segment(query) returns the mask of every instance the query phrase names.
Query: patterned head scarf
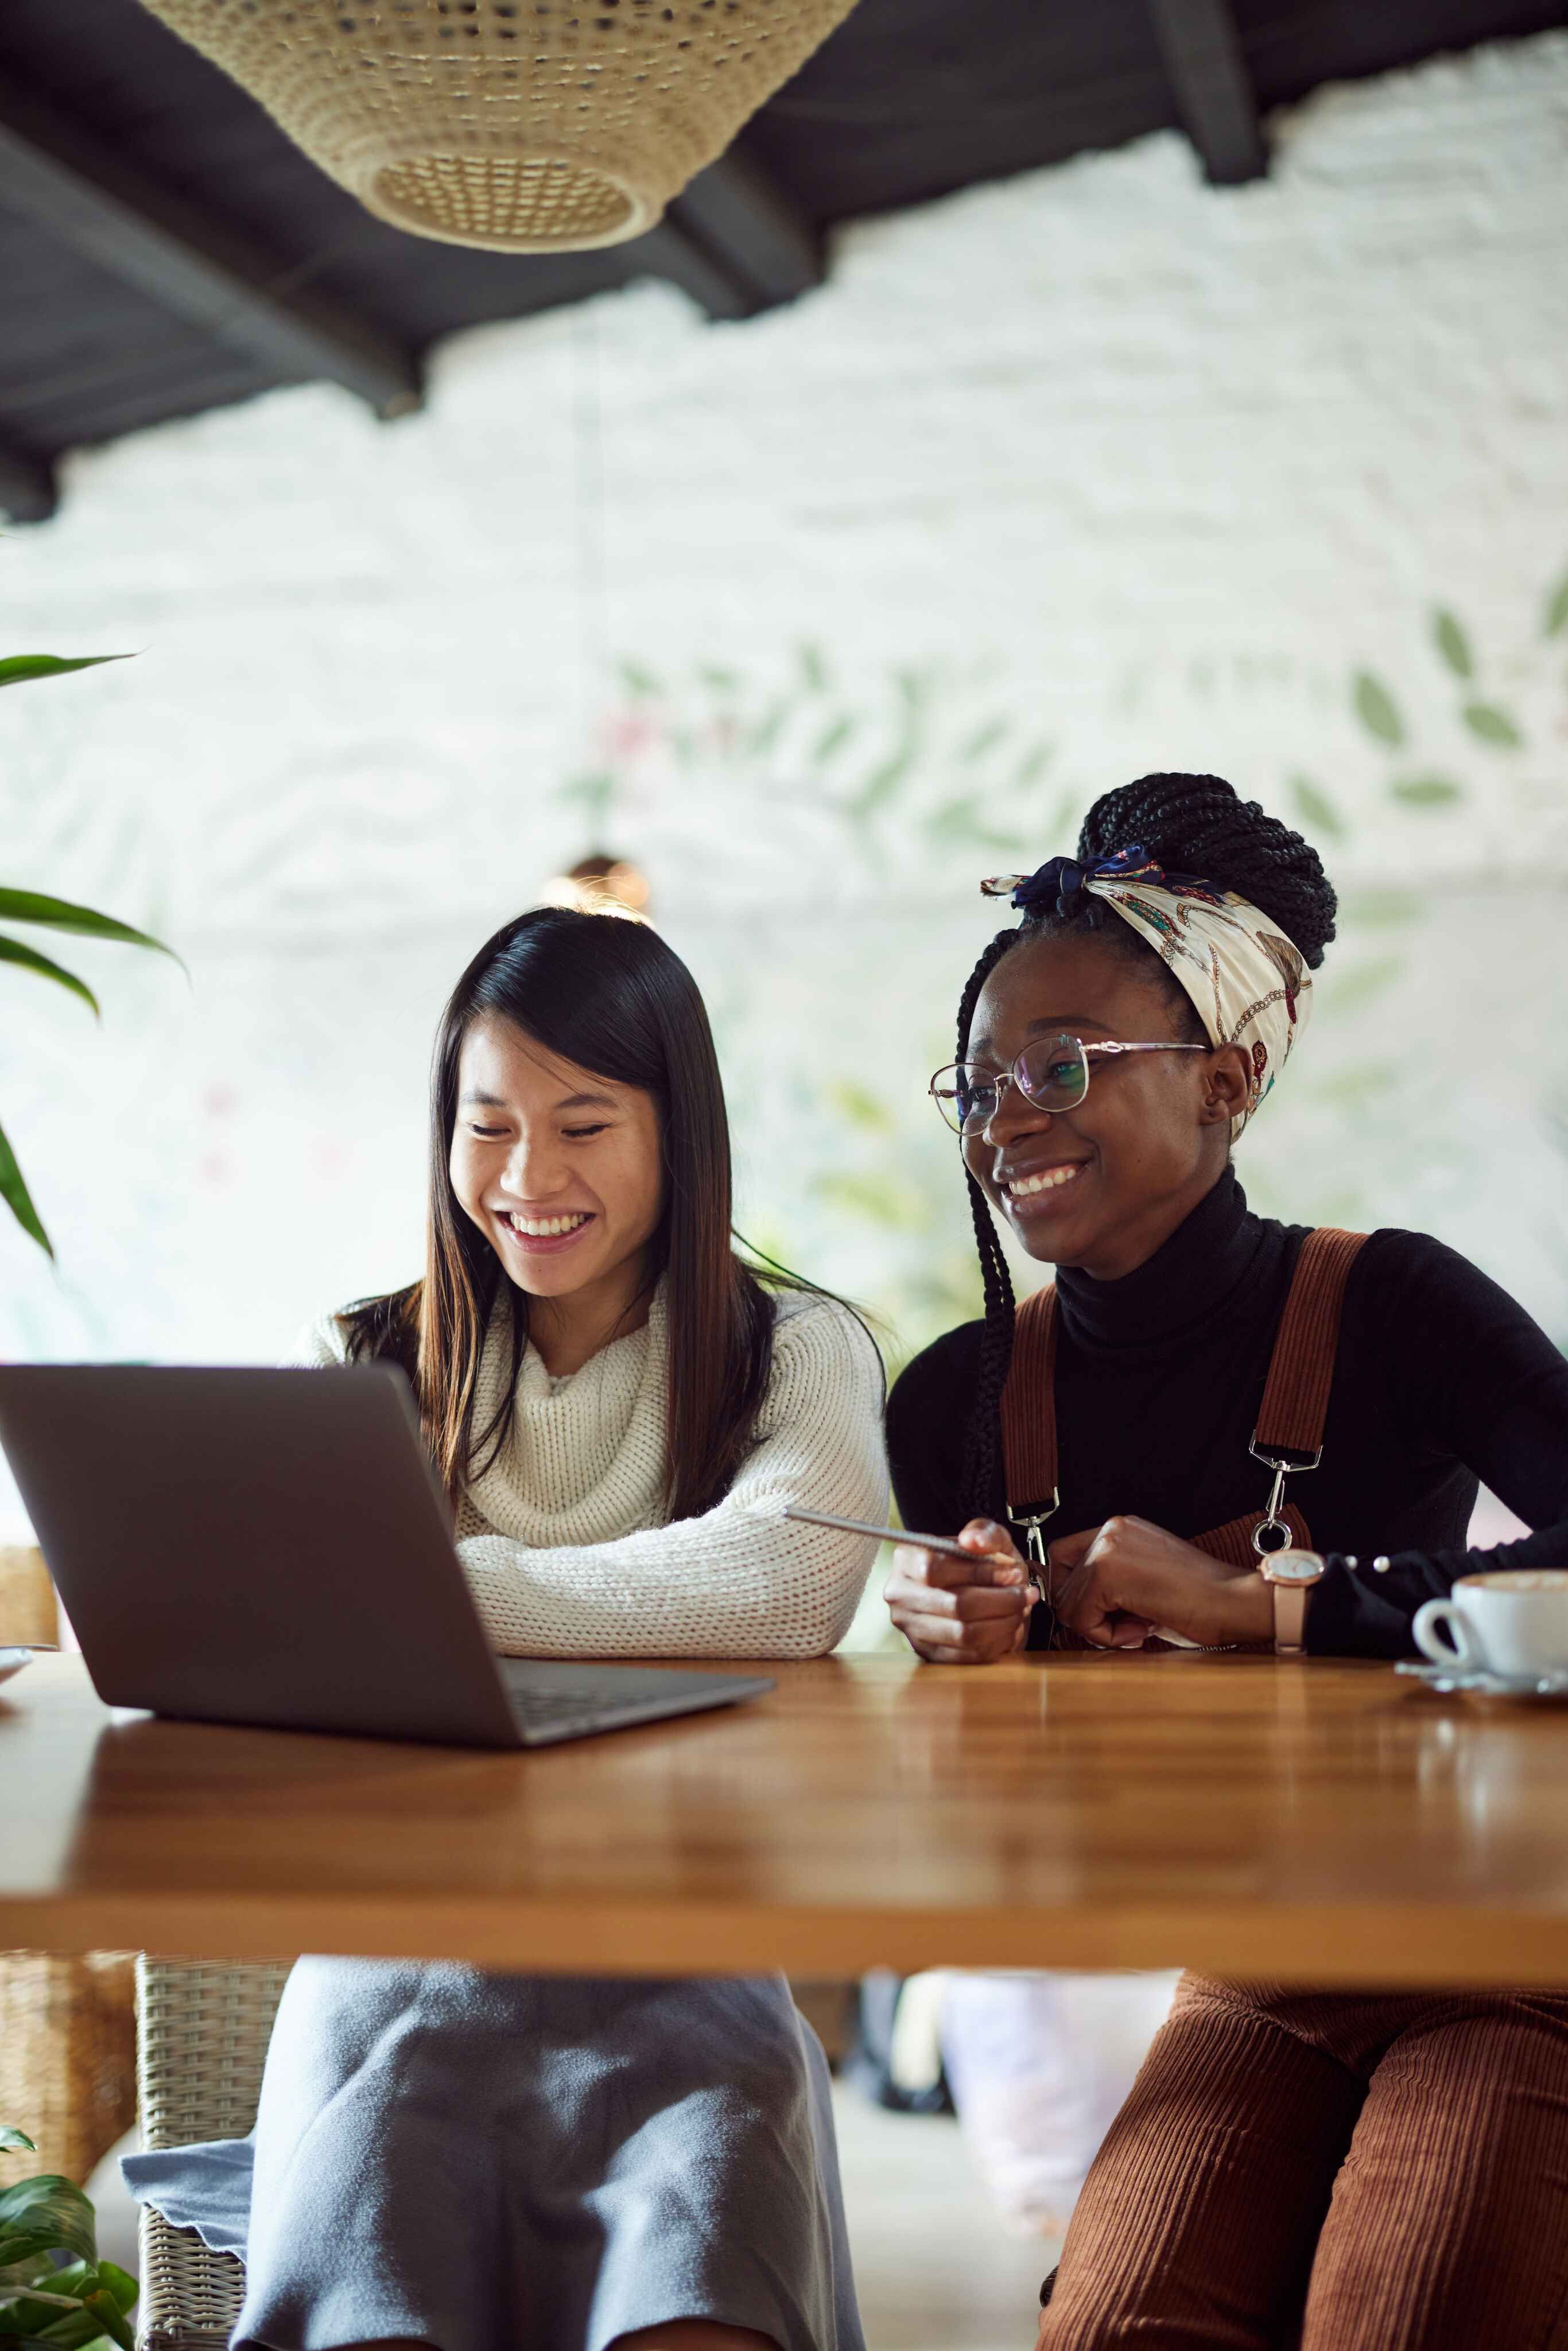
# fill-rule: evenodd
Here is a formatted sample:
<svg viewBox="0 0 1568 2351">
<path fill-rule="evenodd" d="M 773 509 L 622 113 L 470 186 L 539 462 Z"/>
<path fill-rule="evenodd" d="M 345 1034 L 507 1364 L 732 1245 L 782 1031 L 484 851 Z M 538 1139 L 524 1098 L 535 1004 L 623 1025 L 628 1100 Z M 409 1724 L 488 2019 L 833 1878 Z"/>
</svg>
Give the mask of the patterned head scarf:
<svg viewBox="0 0 1568 2351">
<path fill-rule="evenodd" d="M 1186 992 L 1212 1043 L 1245 1045 L 1252 1066 L 1248 1107 L 1231 1123 L 1234 1142 L 1272 1088 L 1312 1011 L 1312 975 L 1301 952 L 1269 916 L 1238 893 L 1219 891 L 1199 878 L 1166 870 L 1137 845 L 1096 862 L 1053 858 L 1030 875 L 996 877 L 980 884 L 985 895 L 1007 895 L 1027 918 L 1052 910 L 1069 918 L 1082 893 L 1103 900 L 1153 948 Z"/>
</svg>

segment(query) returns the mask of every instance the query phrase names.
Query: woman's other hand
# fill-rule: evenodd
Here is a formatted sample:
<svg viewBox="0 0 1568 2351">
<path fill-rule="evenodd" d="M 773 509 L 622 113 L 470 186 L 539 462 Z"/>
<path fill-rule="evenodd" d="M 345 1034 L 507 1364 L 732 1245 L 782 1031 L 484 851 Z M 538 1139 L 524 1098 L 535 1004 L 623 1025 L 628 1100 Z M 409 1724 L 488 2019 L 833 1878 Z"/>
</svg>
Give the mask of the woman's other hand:
<svg viewBox="0 0 1568 2351">
<path fill-rule="evenodd" d="M 907 1544 L 897 1547 L 884 1594 L 894 1623 L 925 1660 L 936 1663 L 985 1664 L 1009 1656 L 1024 1646 L 1033 1597 L 1027 1567 L 1006 1531 L 994 1521 L 975 1519 L 963 1529 L 957 1539 L 974 1556 L 970 1562 Z"/>
<path fill-rule="evenodd" d="M 1239 1572 L 1146 1520 L 1117 1515 L 1098 1528 L 1058 1539 L 1050 1545 L 1051 1582 L 1056 1613 L 1063 1624 L 1094 1645 L 1108 1647 L 1138 1647 L 1150 1632 L 1165 1628 L 1203 1646 L 1273 1638 L 1273 1596 L 1257 1572 Z"/>
</svg>

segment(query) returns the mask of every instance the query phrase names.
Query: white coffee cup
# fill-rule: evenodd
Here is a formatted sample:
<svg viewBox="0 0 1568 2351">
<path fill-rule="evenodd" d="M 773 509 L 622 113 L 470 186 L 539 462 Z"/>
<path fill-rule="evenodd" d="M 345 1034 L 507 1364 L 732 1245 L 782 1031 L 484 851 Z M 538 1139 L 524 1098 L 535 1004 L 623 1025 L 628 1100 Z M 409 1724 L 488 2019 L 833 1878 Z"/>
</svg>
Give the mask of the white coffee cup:
<svg viewBox="0 0 1568 2351">
<path fill-rule="evenodd" d="M 1417 1646 L 1432 1662 L 1462 1669 L 1523 1677 L 1568 1672 L 1568 1568 L 1516 1569 L 1459 1578 L 1448 1597 L 1427 1602 L 1416 1612 L 1412 1631 Z"/>
</svg>

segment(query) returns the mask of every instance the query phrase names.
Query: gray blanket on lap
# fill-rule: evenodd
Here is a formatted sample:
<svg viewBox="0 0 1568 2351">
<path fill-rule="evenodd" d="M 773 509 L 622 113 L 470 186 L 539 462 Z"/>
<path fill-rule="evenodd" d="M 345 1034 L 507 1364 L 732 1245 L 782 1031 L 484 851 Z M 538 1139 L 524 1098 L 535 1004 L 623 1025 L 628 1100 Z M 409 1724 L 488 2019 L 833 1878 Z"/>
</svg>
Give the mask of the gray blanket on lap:
<svg viewBox="0 0 1568 2351">
<path fill-rule="evenodd" d="M 779 1978 L 707 1980 L 538 1979 L 487 1974 L 468 1967 L 308 1959 L 292 1971 L 276 2022 L 253 2136 L 127 2158 L 123 2171 L 135 2196 L 247 2263 L 247 2293 L 235 2343 L 308 2351 L 389 2337 L 423 2339 L 447 2351 L 602 2351 L 621 2335 L 684 2316 L 754 2328 L 789 2351 L 863 2351 L 845 2236 L 824 2058 Z"/>
</svg>

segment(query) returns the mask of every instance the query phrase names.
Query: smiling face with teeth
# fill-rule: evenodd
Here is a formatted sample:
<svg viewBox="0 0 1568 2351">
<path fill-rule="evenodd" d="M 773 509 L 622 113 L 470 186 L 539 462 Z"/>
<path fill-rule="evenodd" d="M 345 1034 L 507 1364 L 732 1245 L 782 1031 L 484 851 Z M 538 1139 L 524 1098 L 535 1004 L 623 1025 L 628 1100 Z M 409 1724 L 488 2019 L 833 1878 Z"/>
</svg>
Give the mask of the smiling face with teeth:
<svg viewBox="0 0 1568 2351">
<path fill-rule="evenodd" d="M 1115 1280 L 1146 1260 L 1213 1186 L 1228 1163 L 1231 1119 L 1243 1104 L 1250 1074 L 1242 1048 L 1222 1047 L 1210 1053 L 1155 1053 L 1092 1061 L 1090 1091 L 1075 1109 L 1051 1113 L 1029 1102 L 1016 1085 L 1007 1087 L 988 1126 L 964 1135 L 964 1161 L 1030 1256 Z M 1064 1032 L 1092 1041 L 1188 1041 L 1192 1033 L 1152 952 L 1145 971 L 1139 959 L 1093 935 L 1064 934 L 1024 940 L 998 962 L 978 997 L 968 1043 L 968 1059 L 1000 1072 L 1035 1039 Z"/>
<path fill-rule="evenodd" d="M 664 1183 L 659 1117 L 653 1096 L 555 1056 L 512 1022 L 496 1014 L 474 1019 L 464 1037 L 458 1065 L 456 1117 L 447 1161 L 453 1190 L 463 1211 L 490 1243 L 508 1278 L 535 1301 L 528 1326 L 551 1370 L 569 1368 L 562 1343 L 568 1323 L 588 1333 L 636 1327 L 638 1301 L 645 1316 L 649 1247 L 664 1212 Z"/>
</svg>

